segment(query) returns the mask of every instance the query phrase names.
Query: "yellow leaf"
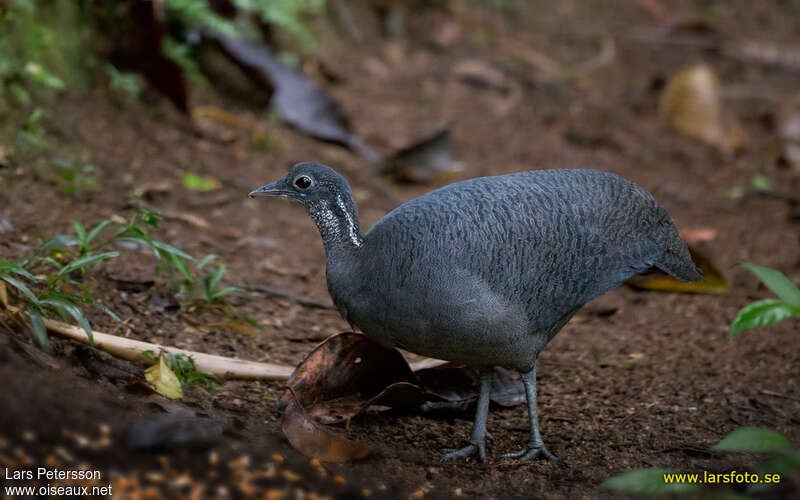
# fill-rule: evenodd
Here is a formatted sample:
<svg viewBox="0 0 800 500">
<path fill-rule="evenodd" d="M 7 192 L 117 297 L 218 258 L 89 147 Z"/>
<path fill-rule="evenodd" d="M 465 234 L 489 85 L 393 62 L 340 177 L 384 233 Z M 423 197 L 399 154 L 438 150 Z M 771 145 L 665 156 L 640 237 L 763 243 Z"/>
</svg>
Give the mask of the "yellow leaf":
<svg viewBox="0 0 800 500">
<path fill-rule="evenodd" d="M 720 82 L 713 70 L 708 65 L 698 65 L 683 70 L 671 79 L 662 94 L 660 100 L 660 114 L 664 120 L 681 133 L 716 147 L 724 152 L 731 152 L 743 149 L 746 139 L 743 129 L 726 110 L 722 99 Z"/>
<path fill-rule="evenodd" d="M 164 356 L 159 356 L 159 363 L 152 366 L 145 370 L 145 377 L 148 384 L 154 391 L 170 399 L 178 399 L 182 397 L 183 393 L 180 381 L 175 374 L 169 367 L 166 362 Z"/>
<path fill-rule="evenodd" d="M 635 288 L 658 291 L 682 293 L 717 294 L 727 293 L 731 288 L 730 283 L 708 257 L 696 249 L 693 245 L 689 244 L 689 249 L 692 259 L 703 274 L 705 280 L 692 282 L 684 282 L 658 271 L 645 275 L 637 275 L 628 280 L 627 284 Z"/>
</svg>

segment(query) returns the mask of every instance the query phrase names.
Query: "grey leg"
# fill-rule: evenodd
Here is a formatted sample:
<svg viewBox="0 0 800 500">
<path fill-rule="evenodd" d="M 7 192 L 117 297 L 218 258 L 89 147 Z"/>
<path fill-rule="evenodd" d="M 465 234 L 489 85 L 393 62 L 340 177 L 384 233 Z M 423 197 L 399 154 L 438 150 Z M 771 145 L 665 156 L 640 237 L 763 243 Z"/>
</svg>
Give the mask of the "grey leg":
<svg viewBox="0 0 800 500">
<path fill-rule="evenodd" d="M 524 384 L 527 398 L 530 426 L 530 440 L 527 446 L 520 451 L 504 454 L 503 458 L 517 458 L 521 461 L 525 462 L 541 456 L 547 459 L 554 459 L 555 457 L 546 448 L 542 440 L 539 429 L 536 396 L 536 372 L 535 367 L 527 373 L 522 373 L 522 380 Z"/>
<path fill-rule="evenodd" d="M 466 458 L 472 455 L 477 451 L 479 458 L 482 462 L 486 460 L 485 440 L 488 434 L 486 429 L 488 416 L 489 401 L 493 371 L 491 368 L 482 368 L 480 372 L 480 389 L 472 432 L 469 443 L 466 447 L 459 449 L 446 449 L 442 461 Z"/>
</svg>

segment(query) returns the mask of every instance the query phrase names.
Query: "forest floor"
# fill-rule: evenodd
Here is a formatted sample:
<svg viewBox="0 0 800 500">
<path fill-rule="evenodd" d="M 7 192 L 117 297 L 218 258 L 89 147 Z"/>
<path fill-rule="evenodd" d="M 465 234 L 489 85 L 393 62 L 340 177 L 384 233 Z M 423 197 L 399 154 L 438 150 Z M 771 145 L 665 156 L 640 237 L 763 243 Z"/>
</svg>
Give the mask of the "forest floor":
<svg viewBox="0 0 800 500">
<path fill-rule="evenodd" d="M 786 192 L 800 193 L 800 173 L 776 161 L 776 122 L 782 100 L 798 96 L 798 72 L 744 61 L 699 45 L 665 43 L 635 34 L 657 32 L 659 24 L 641 2 L 519 2 L 513 15 L 475 10 L 482 27 L 434 9 L 408 17 L 406 38 L 386 40 L 377 22 L 363 14 L 349 30 L 324 34 L 320 58 L 337 78 L 322 84 L 342 103 L 356 132 L 381 152 L 390 152 L 448 123 L 464 178 L 543 168 L 585 167 L 615 172 L 645 187 L 668 209 L 680 229 L 713 229 L 716 237 L 698 245 L 734 284 L 729 293 L 714 295 L 651 292 L 622 287 L 588 304 L 545 349 L 538 361 L 540 423 L 545 443 L 559 459 L 522 464 L 499 457 L 528 439 L 525 407 L 491 409 L 489 463 L 440 463 L 441 452 L 469 434 L 473 411 L 441 417 L 371 412 L 350 421 L 347 435 L 375 445 L 377 453 L 360 462 L 316 467 L 291 447 L 282 435 L 274 399 L 283 392 L 280 382 L 229 381 L 210 392 L 194 388 L 176 404 L 126 381 L 128 364 L 54 336 L 52 355 L 34 349 L 26 331 L 0 331 L 0 377 L 5 395 L 0 418 L 0 464 L 86 464 L 121 489 L 135 480 L 142 487 L 177 492 L 214 496 L 246 497 L 241 469 L 274 470 L 263 482 L 276 491 L 311 492 L 338 497 L 431 498 L 582 498 L 608 495 L 593 489 L 612 475 L 633 468 L 660 466 L 684 472 L 725 472 L 751 469 L 761 457 L 710 452 L 711 447 L 737 426 L 768 426 L 800 444 L 800 355 L 797 320 L 727 339 L 727 330 L 740 307 L 771 295 L 749 272 L 733 265 L 747 261 L 781 270 L 796 283 L 800 282 L 800 222 L 787 196 L 730 196 L 731 190 L 761 173 Z M 216 254 L 227 266 L 226 284 L 266 284 L 327 302 L 324 251 L 316 228 L 300 206 L 280 200 L 247 199 L 248 191 L 280 177 L 292 163 L 310 160 L 332 165 L 350 178 L 364 229 L 400 203 L 430 190 L 430 186 L 394 184 L 375 176 L 368 162 L 340 147 L 316 141 L 267 120 L 264 103 L 196 88 L 194 105 L 212 105 L 265 124 L 274 146 L 268 150 L 251 147 L 249 133 L 210 119 L 199 120 L 200 135 L 167 102 L 127 103 L 98 88 L 84 95 L 64 95 L 48 110 L 47 131 L 57 141 L 87 152 L 96 166 L 99 189 L 78 197 L 62 194 L 24 165 L 2 171 L 0 215 L 9 225 L 0 242 L 0 257 L 15 258 L 23 248 L 71 230 L 73 218 L 89 224 L 147 206 L 164 214 L 157 237 L 194 255 Z M 93 314 L 94 328 L 159 344 L 253 360 L 295 365 L 324 338 L 350 328 L 336 313 L 253 292 L 231 296 L 228 302 L 263 326 L 252 335 L 226 327 L 217 314 L 180 304 L 172 289 L 154 282 L 151 258 L 135 254 L 103 267 L 92 286 L 124 324 Z M 658 117 L 658 96 L 666 80 L 688 64 L 711 64 L 730 93 L 726 103 L 747 134 L 747 148 L 731 155 L 677 134 Z M 135 452 L 124 446 L 130 423 L 177 409 L 225 423 L 225 439 L 211 451 Z M 790 17 L 778 2 L 714 3 L 714 30 L 719 36 L 800 46 L 800 16 Z M 614 61 L 594 72 L 566 81 L 544 81 L 502 52 L 500 40 L 512 40 L 570 66 L 594 58 L 606 40 L 614 40 Z M 459 77 L 455 67 L 467 60 L 497 67 L 503 80 L 499 86 L 475 85 Z M 205 193 L 186 189 L 180 179 L 188 171 L 218 178 L 222 187 Z M 112 445 L 95 450 L 81 446 L 76 434 L 94 439 L 108 429 Z M 668 3 L 672 11 L 699 12 L 691 2 Z M 788 478 L 781 493 L 788 499 L 799 490 Z"/>
</svg>

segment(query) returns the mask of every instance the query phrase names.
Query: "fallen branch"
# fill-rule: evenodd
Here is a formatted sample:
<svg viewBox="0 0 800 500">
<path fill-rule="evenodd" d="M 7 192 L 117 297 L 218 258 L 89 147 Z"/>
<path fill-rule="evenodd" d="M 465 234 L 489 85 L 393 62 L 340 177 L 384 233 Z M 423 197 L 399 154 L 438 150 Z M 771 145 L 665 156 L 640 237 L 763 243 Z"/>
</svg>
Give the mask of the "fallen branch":
<svg viewBox="0 0 800 500">
<path fill-rule="evenodd" d="M 287 380 L 294 370 L 293 366 L 251 361 L 214 355 L 155 344 L 122 337 L 93 330 L 94 347 L 120 358 L 135 362 L 142 362 L 142 352 L 149 351 L 157 352 L 163 351 L 175 354 L 183 354 L 192 358 L 198 370 L 207 372 L 224 379 L 279 380 Z M 89 339 L 85 331 L 79 327 L 51 319 L 44 319 L 45 326 L 50 331 L 88 345 Z M 5 284 L 0 280 L 0 309 L 4 309 L 12 314 L 18 314 L 22 309 L 8 304 Z M 444 361 L 427 358 L 411 364 L 412 371 L 434 367 L 446 363 Z"/>
<path fill-rule="evenodd" d="M 192 358 L 198 370 L 207 372 L 224 379 L 286 380 L 294 370 L 293 366 L 256 362 L 219 356 L 149 343 L 100 332 L 93 331 L 94 346 L 117 357 L 136 362 L 141 362 L 143 351 L 152 351 L 157 353 L 162 350 L 174 354 L 183 354 Z M 82 328 L 51 319 L 44 319 L 45 325 L 50 331 L 88 345 L 90 340 Z M 6 310 L 12 313 L 18 313 L 21 309 L 7 304 Z"/>
</svg>

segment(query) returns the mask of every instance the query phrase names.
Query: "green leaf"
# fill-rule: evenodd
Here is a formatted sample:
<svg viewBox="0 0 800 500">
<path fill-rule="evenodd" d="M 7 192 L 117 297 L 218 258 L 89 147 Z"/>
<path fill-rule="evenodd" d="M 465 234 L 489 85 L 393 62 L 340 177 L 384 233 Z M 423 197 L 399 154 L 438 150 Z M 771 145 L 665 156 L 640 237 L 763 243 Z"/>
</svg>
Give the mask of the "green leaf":
<svg viewBox="0 0 800 500">
<path fill-rule="evenodd" d="M 122 321 L 120 317 L 105 305 L 100 303 L 95 303 L 94 305 L 104 312 L 115 321 L 120 322 Z"/>
<path fill-rule="evenodd" d="M 59 297 L 52 297 L 39 301 L 43 304 L 49 305 L 58 310 L 66 313 L 76 320 L 76 321 L 86 333 L 89 340 L 89 345 L 94 346 L 94 342 L 93 333 L 90 325 L 82 310 L 67 299 Z"/>
<path fill-rule="evenodd" d="M 92 227 L 86 238 L 87 243 L 91 243 L 104 229 L 110 225 L 118 223 L 111 220 L 104 220 Z"/>
<path fill-rule="evenodd" d="M 193 261 L 194 259 L 192 256 L 173 246 L 157 240 L 151 240 L 151 246 L 167 254 L 175 255 L 187 260 Z"/>
<path fill-rule="evenodd" d="M 800 307 L 791 304 L 781 300 L 773 299 L 766 299 L 749 304 L 739 311 L 730 328 L 729 333 L 729 338 L 744 330 L 761 327 L 774 324 L 788 318 L 793 317 L 800 316 Z"/>
<path fill-rule="evenodd" d="M 780 271 L 750 263 L 742 263 L 741 266 L 749 270 L 753 273 L 772 291 L 782 300 L 796 306 L 800 307 L 800 289 Z"/>
<path fill-rule="evenodd" d="M 608 479 L 599 485 L 598 489 L 608 490 L 636 494 L 652 494 L 685 493 L 698 491 L 698 487 L 690 482 L 689 476 L 694 476 L 696 481 L 696 475 L 676 473 L 668 469 L 660 468 L 642 468 L 623 472 Z"/>
<path fill-rule="evenodd" d="M 27 312 L 31 322 L 34 335 L 43 350 L 48 351 L 50 350 L 49 345 L 46 327 L 43 319 L 39 311 L 29 310 Z"/>
<path fill-rule="evenodd" d="M 220 183 L 212 177 L 207 176 L 203 177 L 193 173 L 184 173 L 183 178 L 183 182 L 186 187 L 191 190 L 204 191 L 209 191 L 217 189 L 220 187 Z"/>
<path fill-rule="evenodd" d="M 213 292 L 211 298 L 212 300 L 223 296 L 232 293 L 242 292 L 244 290 L 239 287 L 230 286 Z"/>
<path fill-rule="evenodd" d="M 744 427 L 734 430 L 713 447 L 712 449 L 719 451 L 753 453 L 758 453 L 778 451 L 790 446 L 790 443 L 786 437 L 770 429 L 754 427 Z"/>
<path fill-rule="evenodd" d="M 156 212 L 143 209 L 139 215 L 142 220 L 147 224 L 154 227 L 157 227 L 159 222 L 162 219 L 161 215 Z"/>
<path fill-rule="evenodd" d="M 216 258 L 217 256 L 214 254 L 210 254 L 201 259 L 197 264 L 197 269 L 201 269 Z"/>
<path fill-rule="evenodd" d="M 800 449 L 791 449 L 787 453 L 772 457 L 765 460 L 756 467 L 756 472 L 762 475 L 767 473 L 776 474 L 783 476 L 788 476 L 796 471 L 800 471 Z"/>
<path fill-rule="evenodd" d="M 81 243 L 86 244 L 87 242 L 87 238 L 85 228 L 79 221 L 75 220 L 73 224 L 77 237 Z"/>
<path fill-rule="evenodd" d="M 0 274 L 6 274 L 10 272 L 24 277 L 31 281 L 36 281 L 36 277 L 30 273 L 21 266 L 17 264 L 3 260 L 0 260 Z"/>
<path fill-rule="evenodd" d="M 2 277 L 3 281 L 11 285 L 21 292 L 30 302 L 36 306 L 39 306 L 39 301 L 35 294 L 25 284 L 13 277 L 7 275 Z"/>
<path fill-rule="evenodd" d="M 60 235 L 51 239 L 42 245 L 41 250 L 59 249 L 64 247 L 73 246 L 77 246 L 81 244 L 81 241 L 76 237 L 72 235 Z"/>
<path fill-rule="evenodd" d="M 113 251 L 115 252 L 107 252 L 99 254 L 87 256 L 76 260 L 66 265 L 59 271 L 58 275 L 61 276 L 67 275 L 74 271 L 97 263 L 103 260 L 116 257 L 120 255 L 119 252 Z"/>
</svg>

